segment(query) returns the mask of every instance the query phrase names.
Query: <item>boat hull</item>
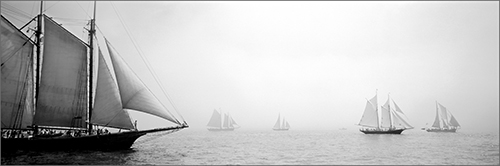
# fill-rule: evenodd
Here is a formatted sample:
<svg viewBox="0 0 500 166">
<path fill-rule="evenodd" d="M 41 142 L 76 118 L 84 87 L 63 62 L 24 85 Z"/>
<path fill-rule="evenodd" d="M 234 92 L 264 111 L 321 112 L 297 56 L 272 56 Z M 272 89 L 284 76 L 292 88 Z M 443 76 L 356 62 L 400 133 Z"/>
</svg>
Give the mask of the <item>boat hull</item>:
<svg viewBox="0 0 500 166">
<path fill-rule="evenodd" d="M 2 152 L 14 151 L 19 150 L 64 150 L 114 150 L 129 149 L 135 141 L 137 139 L 142 136 L 146 134 L 141 132 L 125 132 L 121 133 L 117 133 L 102 135 L 96 135 L 77 137 L 66 137 L 38 138 L 11 138 L 13 139 L 3 138 L 1 140 L 2 145 L 1 148 Z"/>
<path fill-rule="evenodd" d="M 179 126 L 164 128 L 160 128 L 141 131 L 132 131 L 99 135 L 95 135 L 76 137 L 61 136 L 57 137 L 46 137 L 24 138 L 1 138 L 1 152 L 4 153 L 14 152 L 18 150 L 34 150 L 49 151 L 72 150 L 99 150 L 108 151 L 129 149 L 138 138 L 148 133 L 159 132 L 173 132 L 189 127 L 186 125 Z"/>
<path fill-rule="evenodd" d="M 427 132 L 454 132 L 452 133 L 456 132 L 457 129 L 426 129 Z"/>
<path fill-rule="evenodd" d="M 406 129 L 398 129 L 394 130 L 359 130 L 365 134 L 400 134 Z"/>
<path fill-rule="evenodd" d="M 288 131 L 290 129 L 272 129 L 275 131 Z"/>
<path fill-rule="evenodd" d="M 234 131 L 234 128 L 208 128 L 209 131 Z"/>
</svg>

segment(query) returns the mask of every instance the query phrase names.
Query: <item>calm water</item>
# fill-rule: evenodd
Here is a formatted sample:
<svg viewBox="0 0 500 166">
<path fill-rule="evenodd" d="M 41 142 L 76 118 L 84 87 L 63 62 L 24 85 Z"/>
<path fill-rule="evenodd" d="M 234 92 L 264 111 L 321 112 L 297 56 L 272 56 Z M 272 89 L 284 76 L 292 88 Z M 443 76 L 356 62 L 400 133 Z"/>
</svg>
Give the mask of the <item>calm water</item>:
<svg viewBox="0 0 500 166">
<path fill-rule="evenodd" d="M 366 135 L 354 130 L 322 131 L 296 131 L 292 130 L 285 132 L 263 131 L 244 131 L 224 132 L 192 131 L 188 129 L 159 137 L 148 135 L 140 138 L 133 146 L 132 150 L 113 152 L 53 152 L 49 153 L 27 152 L 21 152 L 14 156 L 8 156 L 2 155 L 1 164 L 101 164 L 110 165 L 117 164 L 140 165 L 164 165 L 173 164 L 177 165 L 186 164 L 194 165 L 261 164 L 278 164 L 282 165 L 291 164 L 297 165 L 306 164 L 340 164 L 344 165 L 355 164 L 390 164 L 397 165 L 406 164 L 416 165 L 421 164 L 444 165 L 499 165 L 499 133 L 488 134 L 484 133 L 469 133 L 465 132 L 451 133 L 430 133 L 416 129 L 404 131 L 402 135 Z"/>
</svg>

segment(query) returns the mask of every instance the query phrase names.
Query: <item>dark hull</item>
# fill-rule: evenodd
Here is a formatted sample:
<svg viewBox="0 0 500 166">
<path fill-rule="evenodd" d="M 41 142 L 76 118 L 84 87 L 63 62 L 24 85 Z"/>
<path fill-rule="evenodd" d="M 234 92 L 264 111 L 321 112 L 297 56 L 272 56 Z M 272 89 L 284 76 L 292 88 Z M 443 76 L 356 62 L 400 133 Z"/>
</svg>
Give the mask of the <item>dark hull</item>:
<svg viewBox="0 0 500 166">
<path fill-rule="evenodd" d="M 456 132 L 457 129 L 428 129 L 425 131 L 430 132 L 454 132 L 452 133 Z"/>
<path fill-rule="evenodd" d="M 62 136 L 58 137 L 51 137 L 45 138 L 41 137 L 35 138 L 1 138 L 1 149 L 2 153 L 15 151 L 20 150 L 38 150 L 47 151 L 70 150 L 120 150 L 129 149 L 136 140 L 140 137 L 147 134 L 147 133 L 165 131 L 177 131 L 188 126 L 178 126 L 180 127 L 175 127 L 156 129 L 149 130 L 143 131 L 132 131 L 128 132 L 114 133 L 102 135 L 96 135 L 77 137 L 66 137 Z"/>
<path fill-rule="evenodd" d="M 379 130 L 359 130 L 365 134 L 400 134 L 406 129 L 398 129 L 396 130 L 389 130 L 385 131 Z"/>
<path fill-rule="evenodd" d="M 215 128 L 208 128 L 209 131 L 234 131 L 234 128 L 221 128 L 223 129 Z"/>
</svg>

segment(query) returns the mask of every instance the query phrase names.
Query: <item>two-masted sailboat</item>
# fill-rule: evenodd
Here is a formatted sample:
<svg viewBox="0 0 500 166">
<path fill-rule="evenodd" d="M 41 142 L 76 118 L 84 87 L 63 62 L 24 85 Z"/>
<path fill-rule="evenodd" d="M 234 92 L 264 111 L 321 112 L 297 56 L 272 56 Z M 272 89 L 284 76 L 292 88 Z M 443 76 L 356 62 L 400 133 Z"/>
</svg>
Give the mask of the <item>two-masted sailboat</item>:
<svg viewBox="0 0 500 166">
<path fill-rule="evenodd" d="M 92 41 L 97 38 L 95 34 L 95 1 L 94 3 L 94 18 L 90 20 L 89 43 L 84 42 L 48 16 L 42 13 L 42 5 L 40 5 L 40 14 L 30 21 L 37 21 L 34 35 L 36 39 L 32 39 L 21 31 L 27 26 L 17 29 L 2 13 L 0 46 L 2 51 L 1 60 L 1 128 L 2 132 L 1 145 L 2 152 L 14 150 L 64 150 L 68 149 L 81 150 L 107 150 L 126 149 L 130 148 L 136 139 L 148 133 L 157 132 L 173 132 L 188 127 L 185 121 L 180 121 L 164 106 L 135 74 L 119 55 L 106 38 L 108 53 L 102 52 L 100 47 Z M 132 110 L 146 113 L 168 120 L 169 127 L 165 127 L 146 130 L 137 130 L 126 110 Z M 117 131 L 115 132 L 102 132 L 108 129 Z M 104 60 L 107 54 L 111 62 Z"/>
<path fill-rule="evenodd" d="M 387 101 L 384 105 L 380 107 L 380 112 L 377 103 L 377 93 L 373 98 L 367 101 L 365 109 L 361 119 L 358 125 L 364 127 L 359 130 L 366 134 L 401 134 L 404 130 L 413 128 L 409 123 L 406 116 L 395 102 L 389 97 Z"/>
<path fill-rule="evenodd" d="M 436 116 L 434 122 L 431 127 L 426 129 L 426 131 L 431 132 L 456 132 L 456 130 L 460 128 L 460 125 L 453 115 L 446 108 L 436 101 Z"/>
<path fill-rule="evenodd" d="M 224 121 L 221 117 L 221 114 L 216 110 L 214 109 L 213 113 L 207 125 L 207 129 L 210 131 L 232 131 L 235 129 L 240 127 L 229 114 L 225 113 L 224 116 Z"/>
<path fill-rule="evenodd" d="M 290 125 L 289 124 L 285 119 L 284 117 L 282 123 L 280 119 L 280 113 L 278 117 L 278 118 L 273 128 L 274 131 L 288 131 L 290 129 Z"/>
</svg>

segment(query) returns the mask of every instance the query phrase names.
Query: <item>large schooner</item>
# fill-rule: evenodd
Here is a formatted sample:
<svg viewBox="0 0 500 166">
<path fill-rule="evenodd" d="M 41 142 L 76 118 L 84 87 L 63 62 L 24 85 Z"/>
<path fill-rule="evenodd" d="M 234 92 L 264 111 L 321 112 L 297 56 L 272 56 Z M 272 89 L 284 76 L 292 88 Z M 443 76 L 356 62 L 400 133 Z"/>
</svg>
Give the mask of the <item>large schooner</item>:
<svg viewBox="0 0 500 166">
<path fill-rule="evenodd" d="M 456 132 L 456 130 L 460 128 L 460 125 L 453 115 L 446 108 L 436 101 L 436 115 L 435 120 L 433 124 L 430 128 L 425 129 L 426 131 L 431 132 Z"/>
<path fill-rule="evenodd" d="M 380 112 L 377 103 L 377 93 L 373 98 L 367 101 L 366 105 L 365 110 L 360 121 L 358 125 L 364 127 L 359 130 L 366 134 L 401 134 L 404 130 L 413 128 L 408 122 L 408 120 L 406 116 L 395 102 L 391 100 L 389 95 L 387 102 L 381 107 Z"/>
<path fill-rule="evenodd" d="M 136 139 L 148 133 L 161 132 L 168 134 L 188 127 L 187 122 L 178 120 L 155 96 L 151 91 L 137 76 L 119 55 L 108 40 L 104 37 L 108 53 L 102 52 L 100 47 L 92 40 L 97 39 L 95 32 L 95 1 L 94 5 L 94 18 L 90 20 L 89 37 L 89 43 L 84 42 L 48 16 L 43 13 L 43 1 L 40 6 L 40 14 L 30 20 L 37 22 L 33 40 L 22 31 L 26 26 L 17 29 L 2 13 L 1 24 L 1 35 L 0 46 L 2 51 L 1 60 L 1 128 L 2 132 L 1 145 L 2 152 L 6 152 L 18 150 L 108 150 L 129 149 Z M 175 125 L 145 130 L 138 130 L 129 116 L 128 110 L 132 110 L 142 112 L 162 118 Z M 112 62 L 107 62 L 103 56 L 109 56 Z M 116 132 L 108 132 L 109 129 Z"/>
<path fill-rule="evenodd" d="M 207 125 L 207 129 L 210 131 L 232 131 L 235 129 L 240 127 L 229 114 L 225 113 L 224 116 L 224 121 L 221 117 L 221 114 L 216 110 L 214 109 L 213 113 Z"/>
</svg>

